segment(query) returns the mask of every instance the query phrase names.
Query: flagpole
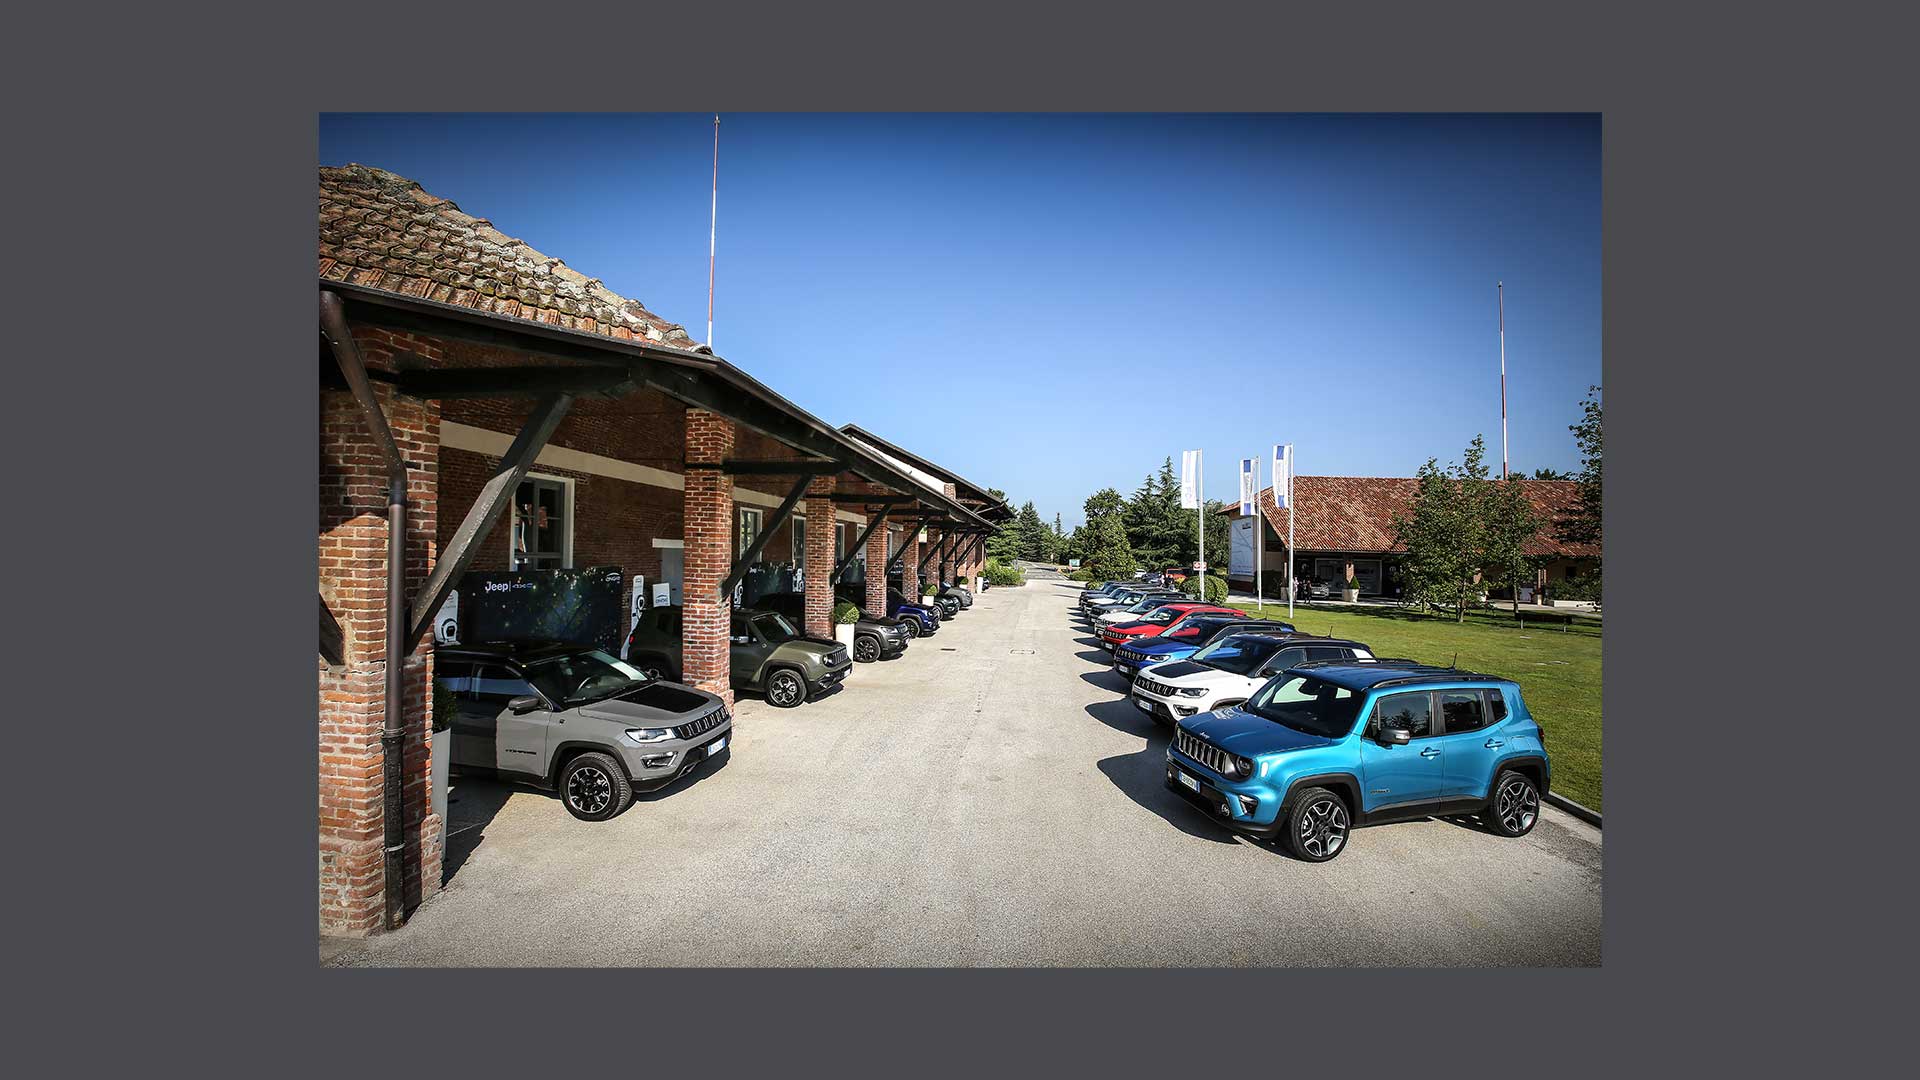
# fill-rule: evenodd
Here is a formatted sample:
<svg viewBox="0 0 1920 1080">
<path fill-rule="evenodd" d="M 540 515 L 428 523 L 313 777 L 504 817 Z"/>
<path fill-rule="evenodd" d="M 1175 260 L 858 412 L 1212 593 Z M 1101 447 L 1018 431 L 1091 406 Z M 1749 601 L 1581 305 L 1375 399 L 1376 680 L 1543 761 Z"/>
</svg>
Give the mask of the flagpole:
<svg viewBox="0 0 1920 1080">
<path fill-rule="evenodd" d="M 1508 475 L 1508 433 L 1506 391 L 1506 371 L 1504 345 L 1504 302 L 1503 281 L 1497 281 L 1497 289 L 1499 304 L 1500 380 L 1501 415 L 1502 425 L 1502 479 L 1506 479 Z"/>
<path fill-rule="evenodd" d="M 1264 617 L 1264 597 L 1262 579 L 1262 566 L 1264 559 L 1264 510 L 1259 503 L 1258 494 L 1259 455 L 1256 453 L 1254 481 L 1253 487 L 1255 496 L 1254 507 L 1254 537 L 1256 577 L 1256 597 L 1259 616 Z"/>
<path fill-rule="evenodd" d="M 1195 450 L 1195 469 L 1196 507 L 1198 543 L 1198 561 L 1201 567 L 1197 598 L 1204 603 L 1205 599 L 1204 518 L 1205 513 L 1202 451 Z"/>
<path fill-rule="evenodd" d="M 1287 493 L 1289 526 L 1287 546 L 1288 550 L 1288 615 L 1290 621 L 1294 614 L 1294 594 L 1297 590 L 1295 579 L 1294 536 L 1295 497 L 1293 479 L 1298 470 L 1291 444 L 1287 444 L 1286 460 L 1288 464 L 1287 475 Z"/>
<path fill-rule="evenodd" d="M 714 272 L 717 231 L 717 160 L 720 118 L 717 113 L 714 119 L 713 169 L 710 214 L 709 302 L 706 339 L 705 343 L 711 351 L 713 322 Z"/>
</svg>

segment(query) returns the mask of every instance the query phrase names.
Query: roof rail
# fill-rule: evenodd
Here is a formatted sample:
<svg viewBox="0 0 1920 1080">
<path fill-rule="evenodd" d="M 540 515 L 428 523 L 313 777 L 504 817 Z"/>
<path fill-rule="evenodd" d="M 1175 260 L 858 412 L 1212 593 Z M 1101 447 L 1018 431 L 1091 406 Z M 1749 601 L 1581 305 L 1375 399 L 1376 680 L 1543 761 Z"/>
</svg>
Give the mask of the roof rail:
<svg viewBox="0 0 1920 1080">
<path fill-rule="evenodd" d="M 1442 678 L 1453 681 L 1472 682 L 1509 682 L 1513 680 L 1497 676 L 1447 669 L 1436 669 L 1414 676 L 1386 679 L 1373 684 L 1375 688 L 1413 683 L 1432 678 Z"/>
</svg>

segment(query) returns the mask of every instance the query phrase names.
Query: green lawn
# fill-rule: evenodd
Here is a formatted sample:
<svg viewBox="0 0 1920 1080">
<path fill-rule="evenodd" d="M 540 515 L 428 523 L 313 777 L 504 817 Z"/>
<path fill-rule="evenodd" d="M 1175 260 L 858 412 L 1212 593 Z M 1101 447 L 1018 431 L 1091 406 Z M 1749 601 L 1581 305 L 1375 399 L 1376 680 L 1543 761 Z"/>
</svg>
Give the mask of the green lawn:
<svg viewBox="0 0 1920 1080">
<path fill-rule="evenodd" d="M 1303 632 L 1344 637 L 1366 643 L 1377 656 L 1407 658 L 1444 665 L 1455 662 L 1463 668 L 1510 678 L 1519 683 L 1531 712 L 1546 731 L 1556 791 L 1596 811 L 1602 811 L 1601 637 L 1598 619 L 1575 619 L 1563 631 L 1561 619 L 1541 625 L 1530 620 L 1525 628 L 1516 628 L 1510 615 L 1470 614 L 1464 626 L 1447 617 L 1391 609 L 1296 607 L 1292 622 Z M 1265 605 L 1265 617 L 1285 619 L 1285 602 Z M 1253 613 L 1255 606 L 1237 603 L 1230 605 Z"/>
</svg>

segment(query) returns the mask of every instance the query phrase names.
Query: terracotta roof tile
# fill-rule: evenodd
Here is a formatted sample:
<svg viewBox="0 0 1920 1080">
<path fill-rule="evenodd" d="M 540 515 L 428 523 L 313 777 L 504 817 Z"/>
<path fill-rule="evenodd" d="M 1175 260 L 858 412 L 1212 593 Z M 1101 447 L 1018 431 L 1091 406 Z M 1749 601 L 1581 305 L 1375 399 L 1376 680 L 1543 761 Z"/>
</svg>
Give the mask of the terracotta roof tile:
<svg viewBox="0 0 1920 1080">
<path fill-rule="evenodd" d="M 1410 512 L 1418 481 L 1406 478 L 1301 476 L 1294 478 L 1296 506 L 1293 525 L 1296 546 L 1302 550 L 1361 552 L 1403 552 L 1405 547 L 1394 542 L 1393 516 Z M 1572 557 L 1599 557 L 1600 545 L 1564 543 L 1553 539 L 1552 521 L 1578 507 L 1578 485 L 1570 481 L 1521 480 L 1522 489 L 1546 525 L 1525 550 L 1528 555 L 1560 555 Z M 1287 536 L 1288 514 L 1276 507 L 1271 486 L 1261 492 L 1261 506 L 1271 525 L 1283 539 Z"/>
<path fill-rule="evenodd" d="M 638 303 L 495 228 L 491 222 L 462 213 L 453 201 L 426 193 L 416 181 L 376 168 L 354 164 L 319 168 L 318 233 L 319 277 L 623 339 L 643 339 L 681 349 L 701 348 L 682 327 L 657 316 Z"/>
</svg>

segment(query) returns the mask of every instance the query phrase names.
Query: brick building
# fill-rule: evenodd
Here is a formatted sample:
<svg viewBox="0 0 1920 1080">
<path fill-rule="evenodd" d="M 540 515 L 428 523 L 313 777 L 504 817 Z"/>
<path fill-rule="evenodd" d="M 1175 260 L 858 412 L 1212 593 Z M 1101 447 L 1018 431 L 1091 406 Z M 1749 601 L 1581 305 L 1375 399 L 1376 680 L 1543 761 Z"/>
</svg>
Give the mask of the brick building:
<svg viewBox="0 0 1920 1080">
<path fill-rule="evenodd" d="M 1410 478 L 1297 476 L 1294 480 L 1294 572 L 1302 582 L 1320 580 L 1337 587 L 1351 563 L 1363 597 L 1397 597 L 1400 593 L 1398 569 L 1405 547 L 1397 542 L 1392 523 L 1394 516 L 1410 514 L 1418 482 Z M 1541 521 L 1547 523 L 1524 549 L 1526 554 L 1542 560 L 1535 586 L 1548 586 L 1591 568 L 1601 556 L 1599 544 L 1569 544 L 1555 538 L 1552 523 L 1573 510 L 1578 503 L 1578 485 L 1572 481 L 1520 480 L 1521 488 Z M 1277 508 L 1271 486 L 1259 494 L 1264 523 L 1259 546 L 1262 585 L 1272 594 L 1284 595 L 1287 566 L 1288 511 Z M 1234 588 L 1254 588 L 1255 518 L 1241 515 L 1237 503 L 1222 511 L 1231 519 L 1228 581 Z M 1505 596 L 1504 583 L 1490 581 L 1492 594 Z"/>
<path fill-rule="evenodd" d="M 726 626 L 734 596 L 798 585 L 806 596 L 806 632 L 830 636 L 832 581 L 861 562 L 916 555 L 905 531 L 918 522 L 943 530 L 954 546 L 995 529 L 993 508 L 925 478 L 795 406 L 645 308 L 392 173 L 357 165 L 319 169 L 320 441 L 318 559 L 319 635 L 319 922 L 324 933 L 364 934 L 395 925 L 441 882 L 441 822 L 430 812 L 431 619 L 464 571 L 619 566 L 630 582 L 665 583 L 683 612 L 682 679 L 731 700 Z M 398 563 L 387 552 L 393 535 L 404 541 Z"/>
</svg>

